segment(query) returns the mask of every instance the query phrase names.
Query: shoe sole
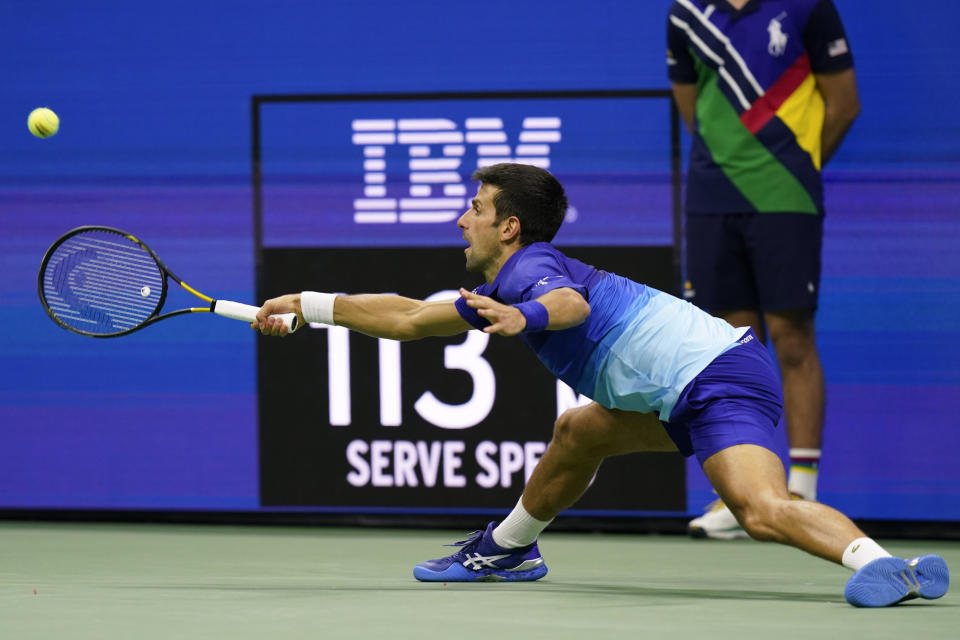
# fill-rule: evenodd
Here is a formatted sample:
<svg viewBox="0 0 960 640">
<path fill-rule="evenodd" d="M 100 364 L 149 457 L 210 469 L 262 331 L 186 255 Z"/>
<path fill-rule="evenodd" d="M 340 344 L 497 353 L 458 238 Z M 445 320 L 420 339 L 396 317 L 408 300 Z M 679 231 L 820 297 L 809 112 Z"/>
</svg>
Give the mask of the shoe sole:
<svg viewBox="0 0 960 640">
<path fill-rule="evenodd" d="M 949 588 L 949 571 L 945 562 L 941 557 L 934 555 L 926 555 L 908 561 L 901 558 L 891 557 L 874 560 L 856 572 L 847 583 L 844 596 L 851 605 L 859 607 L 884 607 L 915 598 L 935 599 L 943 596 Z"/>
<path fill-rule="evenodd" d="M 458 563 L 451 564 L 448 568 L 441 572 L 432 571 L 419 565 L 414 567 L 413 575 L 417 580 L 427 582 L 499 582 L 522 581 L 535 581 L 546 575 L 549 570 L 543 562 L 530 569 L 518 571 L 489 569 L 479 570 L 471 570 Z"/>
</svg>

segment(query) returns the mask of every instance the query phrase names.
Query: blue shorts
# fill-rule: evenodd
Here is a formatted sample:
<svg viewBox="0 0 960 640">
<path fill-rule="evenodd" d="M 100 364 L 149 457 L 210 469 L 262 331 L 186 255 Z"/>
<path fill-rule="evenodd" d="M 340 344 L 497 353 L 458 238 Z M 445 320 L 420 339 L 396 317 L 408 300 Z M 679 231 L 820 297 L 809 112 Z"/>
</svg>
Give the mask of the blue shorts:
<svg viewBox="0 0 960 640">
<path fill-rule="evenodd" d="M 685 387 L 664 428 L 684 456 L 696 455 L 701 465 L 707 458 L 721 450 L 739 444 L 754 444 L 776 452 L 774 433 L 783 411 L 782 391 L 775 366 L 765 346 L 750 329 L 737 345 L 717 357 Z"/>
<path fill-rule="evenodd" d="M 737 213 L 688 215 L 686 219 L 686 272 L 685 299 L 713 313 L 747 309 L 763 312 L 817 308 L 821 271 L 821 254 L 824 216 L 798 213 Z"/>
</svg>

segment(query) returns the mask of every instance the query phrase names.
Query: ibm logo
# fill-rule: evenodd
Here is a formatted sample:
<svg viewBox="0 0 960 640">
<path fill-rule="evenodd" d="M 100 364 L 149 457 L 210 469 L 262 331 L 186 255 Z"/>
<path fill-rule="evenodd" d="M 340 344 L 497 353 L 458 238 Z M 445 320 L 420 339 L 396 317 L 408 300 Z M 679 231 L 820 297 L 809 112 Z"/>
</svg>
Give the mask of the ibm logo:
<svg viewBox="0 0 960 640">
<path fill-rule="evenodd" d="M 468 145 L 476 145 L 477 168 L 503 162 L 514 162 L 534 165 L 547 169 L 550 165 L 550 145 L 561 142 L 561 119 L 554 117 L 524 117 L 518 143 L 512 147 L 508 142 L 501 118 L 466 118 L 462 129 L 452 120 L 440 118 L 396 119 L 357 119 L 352 122 L 352 143 L 363 147 L 364 167 L 364 197 L 354 199 L 354 223 L 446 223 L 457 219 L 464 209 L 469 198 L 461 173 L 461 167 Z M 386 183 L 386 146 L 403 144 L 408 150 L 409 183 L 404 194 L 388 194 Z"/>
</svg>

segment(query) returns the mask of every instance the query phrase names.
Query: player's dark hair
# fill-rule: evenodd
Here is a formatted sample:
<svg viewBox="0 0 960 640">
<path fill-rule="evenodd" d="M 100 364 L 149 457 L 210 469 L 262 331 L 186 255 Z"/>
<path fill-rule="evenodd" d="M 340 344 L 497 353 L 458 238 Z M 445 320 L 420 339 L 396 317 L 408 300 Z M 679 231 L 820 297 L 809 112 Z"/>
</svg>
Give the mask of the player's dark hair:
<svg viewBox="0 0 960 640">
<path fill-rule="evenodd" d="M 472 175 L 473 180 L 499 188 L 493 200 L 498 222 L 515 215 L 519 220 L 521 229 L 520 242 L 522 246 L 541 241 L 549 242 L 554 238 L 564 219 L 568 205 L 567 199 L 562 186 L 552 174 L 541 168 L 529 165 L 510 163 L 501 163 L 477 169 Z"/>
</svg>

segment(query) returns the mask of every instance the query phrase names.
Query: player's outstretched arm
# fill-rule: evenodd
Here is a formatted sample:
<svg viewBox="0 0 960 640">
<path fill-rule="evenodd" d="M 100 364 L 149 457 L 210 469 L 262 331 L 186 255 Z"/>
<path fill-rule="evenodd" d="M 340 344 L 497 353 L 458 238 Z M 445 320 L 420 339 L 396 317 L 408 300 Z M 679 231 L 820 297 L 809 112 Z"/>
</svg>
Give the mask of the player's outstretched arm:
<svg viewBox="0 0 960 640">
<path fill-rule="evenodd" d="M 314 321 L 340 326 L 375 337 L 399 340 L 412 340 L 432 336 L 446 336 L 464 332 L 473 328 L 458 314 L 453 301 L 426 302 L 391 294 L 368 294 L 352 295 L 308 294 L 313 296 L 310 308 L 304 313 L 302 295 L 298 293 L 267 300 L 257 314 L 257 321 L 250 325 L 265 335 L 282 336 L 287 333 L 282 324 L 270 316 L 280 313 L 296 313 L 301 325 Z M 320 317 L 310 317 L 318 312 Z"/>
<path fill-rule="evenodd" d="M 567 287 L 563 287 L 549 291 L 535 300 L 517 305 L 505 305 L 489 297 L 476 294 L 461 288 L 460 293 L 470 307 L 477 310 L 478 314 L 490 322 L 490 326 L 483 328 L 484 332 L 507 336 L 514 336 L 531 327 L 531 322 L 541 324 L 536 329 L 559 330 L 576 326 L 584 322 L 590 313 L 590 305 L 579 292 Z M 534 304 L 532 310 L 526 306 Z M 535 305 L 541 305 L 542 312 Z"/>
</svg>

